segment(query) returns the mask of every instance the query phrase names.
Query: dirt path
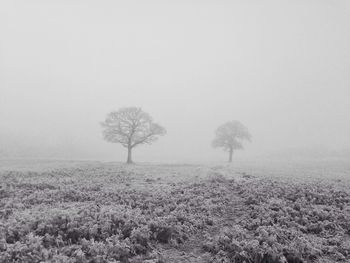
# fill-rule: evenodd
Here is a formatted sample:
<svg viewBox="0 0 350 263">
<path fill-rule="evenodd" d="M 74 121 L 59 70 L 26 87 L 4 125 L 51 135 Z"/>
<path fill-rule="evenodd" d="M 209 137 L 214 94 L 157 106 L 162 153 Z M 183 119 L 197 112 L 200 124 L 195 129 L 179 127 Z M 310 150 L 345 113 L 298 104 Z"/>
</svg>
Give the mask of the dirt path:
<svg viewBox="0 0 350 263">
<path fill-rule="evenodd" d="M 231 227 L 239 223 L 245 213 L 245 205 L 242 198 L 239 195 L 238 191 L 227 185 L 227 187 L 231 193 L 225 206 L 225 210 L 220 213 L 216 214 L 213 226 L 210 226 L 206 229 L 193 236 L 182 245 L 175 249 L 174 246 L 163 246 L 159 252 L 164 256 L 164 262 L 177 263 L 185 262 L 192 263 L 199 263 L 210 262 L 209 255 L 203 250 L 203 246 L 208 237 L 214 238 L 216 236 L 226 227 L 230 228 Z"/>
</svg>

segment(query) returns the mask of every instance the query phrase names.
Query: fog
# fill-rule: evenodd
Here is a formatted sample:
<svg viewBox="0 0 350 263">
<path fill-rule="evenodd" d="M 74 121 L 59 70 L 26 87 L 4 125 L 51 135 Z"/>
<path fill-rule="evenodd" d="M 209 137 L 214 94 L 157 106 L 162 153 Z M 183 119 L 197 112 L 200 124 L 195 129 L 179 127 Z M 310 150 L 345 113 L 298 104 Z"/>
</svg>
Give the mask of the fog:
<svg viewBox="0 0 350 263">
<path fill-rule="evenodd" d="M 90 159 L 124 161 L 127 153 L 122 146 L 105 142 L 102 137 L 100 122 L 104 120 L 108 112 L 127 106 L 138 106 L 153 116 L 154 120 L 167 128 L 167 134 L 151 146 L 141 146 L 134 151 L 134 161 L 176 162 L 227 161 L 226 152 L 210 147 L 217 126 L 229 120 L 240 120 L 252 133 L 252 141 L 245 144 L 245 150 L 235 153 L 234 159 L 306 155 L 310 157 L 340 155 L 350 152 L 350 2 L 346 0 L 327 0 L 261 1 L 257 0 L 227 1 L 95 1 L 1 0 L 0 7 L 0 156 L 8 158 L 41 158 Z"/>
</svg>

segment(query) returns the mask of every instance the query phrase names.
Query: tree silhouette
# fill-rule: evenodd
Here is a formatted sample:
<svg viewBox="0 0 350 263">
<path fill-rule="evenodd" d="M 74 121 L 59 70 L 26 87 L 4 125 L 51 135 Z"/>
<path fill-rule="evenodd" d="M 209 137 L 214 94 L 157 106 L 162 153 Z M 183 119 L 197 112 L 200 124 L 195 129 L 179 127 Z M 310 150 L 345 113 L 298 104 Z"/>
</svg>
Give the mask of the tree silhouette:
<svg viewBox="0 0 350 263">
<path fill-rule="evenodd" d="M 251 141 L 251 136 L 247 128 L 242 124 L 238 121 L 230 121 L 218 127 L 215 133 L 216 136 L 212 143 L 212 147 L 216 148 L 220 147 L 229 152 L 229 162 L 232 162 L 232 158 L 234 150 L 243 149 L 242 141 L 245 140 Z"/>
<path fill-rule="evenodd" d="M 102 127 L 104 128 L 103 132 L 103 136 L 106 141 L 114 143 L 120 143 L 124 147 L 128 149 L 127 162 L 128 164 L 132 163 L 132 149 L 137 146 L 144 144 L 150 144 L 157 140 L 158 136 L 165 135 L 167 131 L 163 127 L 156 123 L 154 123 L 151 116 L 140 108 L 134 107 L 127 107 L 117 110 L 119 111 L 114 111 L 108 114 L 105 121 L 101 123 Z"/>
</svg>

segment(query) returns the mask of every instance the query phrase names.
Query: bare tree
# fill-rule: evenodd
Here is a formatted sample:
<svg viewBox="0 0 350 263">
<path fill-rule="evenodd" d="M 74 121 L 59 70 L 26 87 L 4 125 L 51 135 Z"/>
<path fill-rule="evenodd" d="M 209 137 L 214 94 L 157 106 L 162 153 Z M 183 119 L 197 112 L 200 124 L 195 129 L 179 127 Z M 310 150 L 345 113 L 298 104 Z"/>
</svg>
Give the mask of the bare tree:
<svg viewBox="0 0 350 263">
<path fill-rule="evenodd" d="M 156 123 L 154 123 L 151 116 L 140 108 L 134 107 L 125 107 L 127 108 L 122 108 L 117 111 L 114 111 L 108 114 L 105 121 L 101 123 L 102 127 L 104 128 L 103 133 L 104 139 L 109 142 L 115 143 L 119 143 L 128 149 L 127 163 L 129 164 L 133 162 L 132 159 L 132 149 L 139 145 L 146 144 L 150 144 L 158 139 L 158 136 L 165 135 L 166 131 L 163 127 Z"/>
<path fill-rule="evenodd" d="M 232 162 L 232 158 L 234 150 L 243 149 L 242 141 L 245 140 L 251 141 L 251 136 L 247 128 L 242 124 L 238 121 L 230 121 L 218 127 L 215 133 L 216 135 L 215 139 L 213 140 L 212 145 L 214 148 L 221 147 L 225 150 L 229 152 L 229 162 Z"/>
</svg>

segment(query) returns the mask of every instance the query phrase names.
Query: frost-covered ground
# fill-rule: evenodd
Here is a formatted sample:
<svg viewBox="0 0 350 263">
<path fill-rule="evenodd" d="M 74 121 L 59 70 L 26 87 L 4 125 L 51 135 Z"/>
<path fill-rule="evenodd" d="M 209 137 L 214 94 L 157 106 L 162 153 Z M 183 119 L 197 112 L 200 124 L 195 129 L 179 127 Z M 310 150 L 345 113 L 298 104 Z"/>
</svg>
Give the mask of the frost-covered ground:
<svg viewBox="0 0 350 263">
<path fill-rule="evenodd" d="M 123 164 L 94 162 L 32 161 L 18 161 L 0 161 L 0 262 L 255 262 L 350 262 L 350 192 L 349 188 L 350 166 L 346 161 L 277 163 L 262 162 L 250 163 L 236 163 L 232 165 L 192 165 L 140 164 L 129 166 Z"/>
</svg>

